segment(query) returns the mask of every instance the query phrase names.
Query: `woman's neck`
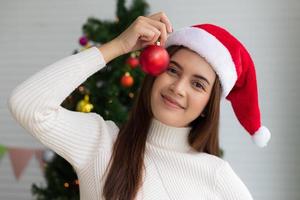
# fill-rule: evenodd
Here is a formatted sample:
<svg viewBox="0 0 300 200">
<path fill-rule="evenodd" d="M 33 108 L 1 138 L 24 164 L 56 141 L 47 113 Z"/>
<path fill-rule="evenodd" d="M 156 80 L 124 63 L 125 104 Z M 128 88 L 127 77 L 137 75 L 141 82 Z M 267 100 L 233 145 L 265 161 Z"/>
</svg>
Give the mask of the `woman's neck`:
<svg viewBox="0 0 300 200">
<path fill-rule="evenodd" d="M 191 129 L 191 127 L 176 127 L 168 125 L 165 124 L 158 120 L 154 118 L 152 118 L 152 119 L 148 134 L 147 142 L 151 144 L 160 148 L 177 151 L 182 152 L 188 152 L 192 149 L 188 142 L 188 135 Z"/>
</svg>

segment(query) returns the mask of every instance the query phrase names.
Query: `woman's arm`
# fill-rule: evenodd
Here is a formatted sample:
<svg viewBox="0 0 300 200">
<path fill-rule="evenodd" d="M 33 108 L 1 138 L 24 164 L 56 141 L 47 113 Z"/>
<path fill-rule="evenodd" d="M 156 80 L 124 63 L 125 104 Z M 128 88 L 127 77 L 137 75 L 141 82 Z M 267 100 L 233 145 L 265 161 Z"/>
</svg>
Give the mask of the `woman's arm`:
<svg viewBox="0 0 300 200">
<path fill-rule="evenodd" d="M 114 135 L 118 132 L 118 127 L 111 121 L 106 121 L 99 115 L 95 113 L 85 113 L 70 111 L 60 106 L 64 99 L 90 76 L 102 68 L 111 60 L 118 56 L 140 48 L 149 43 L 154 43 L 161 35 L 166 40 L 166 26 L 162 21 L 166 21 L 166 16 L 162 13 L 158 13 L 147 17 L 139 17 L 121 34 L 116 38 L 109 42 L 98 47 L 93 47 L 76 54 L 64 58 L 46 67 L 30 77 L 14 89 L 8 99 L 8 106 L 10 111 L 17 122 L 31 134 L 38 139 L 45 145 L 53 150 L 72 164 L 75 168 L 83 166 L 86 163 L 96 154 L 98 149 L 108 149 L 112 144 Z"/>
<path fill-rule="evenodd" d="M 253 200 L 253 198 L 250 193 L 248 189 L 242 181 L 236 174 L 231 167 L 228 162 L 225 161 L 221 167 L 219 169 L 216 174 L 216 188 L 217 192 L 223 200 Z"/>
<path fill-rule="evenodd" d="M 101 53 L 102 51 L 102 56 L 106 64 L 107 63 L 108 63 L 115 58 L 123 54 L 124 54 L 122 49 L 121 46 L 121 41 L 117 38 L 109 42 L 98 47 Z"/>
<path fill-rule="evenodd" d="M 85 113 L 70 111 L 60 106 L 65 98 L 91 75 L 105 66 L 105 62 L 102 54 L 96 47 L 92 47 L 75 55 L 68 56 L 48 66 L 32 76 L 16 87 L 12 92 L 8 100 L 8 105 L 9 109 L 16 121 L 30 133 L 45 145 L 50 148 L 70 162 L 75 167 L 82 166 L 93 154 L 96 147 L 101 144 L 104 149 L 109 146 L 111 134 L 109 131 L 116 129 L 116 125 L 108 121 L 104 121 L 102 117 L 95 113 Z"/>
</svg>

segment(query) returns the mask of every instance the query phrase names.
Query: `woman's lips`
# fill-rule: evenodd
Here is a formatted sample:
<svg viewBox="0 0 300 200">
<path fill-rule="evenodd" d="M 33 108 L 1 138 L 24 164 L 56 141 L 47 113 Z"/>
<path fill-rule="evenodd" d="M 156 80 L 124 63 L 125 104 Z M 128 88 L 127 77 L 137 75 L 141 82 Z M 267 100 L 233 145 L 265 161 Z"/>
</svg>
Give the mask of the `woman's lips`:
<svg viewBox="0 0 300 200">
<path fill-rule="evenodd" d="M 183 108 L 175 103 L 174 103 L 169 100 L 163 95 L 161 95 L 162 98 L 165 104 L 170 107 L 178 109 L 183 109 Z"/>
</svg>

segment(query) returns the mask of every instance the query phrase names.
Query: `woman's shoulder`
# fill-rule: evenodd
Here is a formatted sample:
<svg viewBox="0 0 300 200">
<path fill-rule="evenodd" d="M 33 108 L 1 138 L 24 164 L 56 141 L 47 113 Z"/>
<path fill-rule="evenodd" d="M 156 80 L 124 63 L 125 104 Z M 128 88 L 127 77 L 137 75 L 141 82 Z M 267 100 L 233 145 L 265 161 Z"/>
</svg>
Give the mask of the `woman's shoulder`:
<svg viewBox="0 0 300 200">
<path fill-rule="evenodd" d="M 204 162 L 208 165 L 210 169 L 214 169 L 217 170 L 227 165 L 229 165 L 228 161 L 227 161 L 222 158 L 215 155 L 209 154 L 210 153 L 201 152 L 198 157 L 200 158 L 202 162 Z"/>
<path fill-rule="evenodd" d="M 230 178 L 234 179 L 239 180 L 239 178 L 237 174 L 235 172 L 229 161 L 226 160 L 220 157 L 206 153 L 201 153 L 203 158 L 207 162 L 205 162 L 210 170 L 213 171 L 217 178 L 218 177 L 223 177 Z"/>
<path fill-rule="evenodd" d="M 113 142 L 116 138 L 119 132 L 119 128 L 117 124 L 113 121 L 111 120 L 105 119 L 99 114 L 95 112 L 90 112 L 89 114 L 95 118 L 98 122 L 99 127 L 101 130 L 101 132 L 107 132 L 108 134 L 112 139 Z M 103 136 L 104 138 L 104 135 Z"/>
<path fill-rule="evenodd" d="M 114 134 L 118 134 L 119 130 L 119 128 L 115 122 L 111 120 L 105 120 L 105 122 L 109 130 Z"/>
</svg>

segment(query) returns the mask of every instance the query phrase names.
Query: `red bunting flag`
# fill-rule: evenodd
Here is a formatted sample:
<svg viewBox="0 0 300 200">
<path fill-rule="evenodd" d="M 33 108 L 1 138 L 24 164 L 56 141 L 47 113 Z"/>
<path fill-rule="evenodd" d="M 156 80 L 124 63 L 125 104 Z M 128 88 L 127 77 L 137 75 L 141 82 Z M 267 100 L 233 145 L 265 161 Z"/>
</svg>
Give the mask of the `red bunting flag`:
<svg viewBox="0 0 300 200">
<path fill-rule="evenodd" d="M 30 149 L 18 148 L 10 148 L 8 149 L 9 155 L 13 169 L 14 175 L 18 181 L 22 173 L 26 167 L 29 161 L 34 153 L 34 150 Z"/>
</svg>

